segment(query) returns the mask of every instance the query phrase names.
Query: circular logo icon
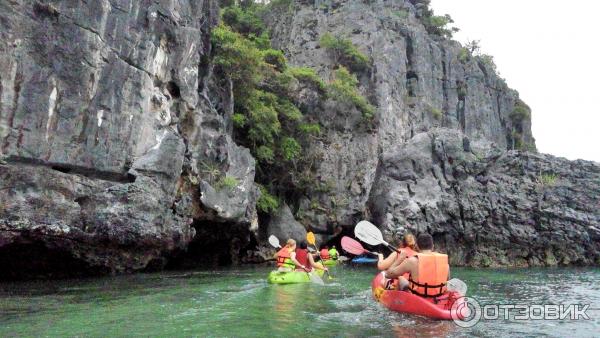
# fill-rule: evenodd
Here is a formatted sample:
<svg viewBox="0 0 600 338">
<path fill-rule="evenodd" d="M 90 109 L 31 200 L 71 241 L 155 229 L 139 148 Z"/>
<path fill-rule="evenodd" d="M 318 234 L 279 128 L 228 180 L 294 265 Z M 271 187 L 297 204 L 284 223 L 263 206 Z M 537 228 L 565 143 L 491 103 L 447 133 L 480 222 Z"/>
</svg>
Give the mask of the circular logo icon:
<svg viewBox="0 0 600 338">
<path fill-rule="evenodd" d="M 471 297 L 461 297 L 456 300 L 452 306 L 451 311 L 451 316 L 455 324 L 463 328 L 467 328 L 472 327 L 477 324 L 480 320 L 482 316 L 482 309 L 480 305 L 477 300 Z"/>
</svg>

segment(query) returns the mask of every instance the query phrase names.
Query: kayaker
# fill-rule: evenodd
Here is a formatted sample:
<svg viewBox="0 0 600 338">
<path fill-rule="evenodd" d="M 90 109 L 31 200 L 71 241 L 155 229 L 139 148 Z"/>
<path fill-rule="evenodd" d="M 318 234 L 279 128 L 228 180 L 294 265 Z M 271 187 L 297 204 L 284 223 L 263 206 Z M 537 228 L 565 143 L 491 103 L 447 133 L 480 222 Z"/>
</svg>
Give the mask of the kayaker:
<svg viewBox="0 0 600 338">
<path fill-rule="evenodd" d="M 307 267 L 307 269 L 298 269 L 296 270 L 310 272 L 313 268 L 327 271 L 329 270 L 320 263 L 315 262 L 313 256 L 309 252 L 307 248 L 307 244 L 305 241 L 301 241 L 298 248 L 296 250 L 296 260 L 301 264 Z"/>
<path fill-rule="evenodd" d="M 418 250 L 416 240 L 414 235 L 408 233 L 403 236 L 402 242 L 402 246 L 397 249 L 402 253 L 399 256 L 397 252 L 393 252 L 385 259 L 382 253 L 378 255 L 379 259 L 378 260 L 377 266 L 379 270 L 387 270 L 395 266 L 399 265 L 407 258 L 416 255 Z"/>
<path fill-rule="evenodd" d="M 446 290 L 446 283 L 449 277 L 448 255 L 434 252 L 433 237 L 428 234 L 420 234 L 417 239 L 417 245 L 420 250 L 417 255 L 406 259 L 399 266 L 393 267 L 385 271 L 385 277 L 390 278 L 399 278 L 399 282 L 398 289 L 403 290 L 407 289 L 417 295 L 424 297 L 436 297 L 443 294 Z M 405 272 L 410 274 L 408 279 L 402 276 Z"/>
<path fill-rule="evenodd" d="M 296 258 L 296 242 L 292 239 L 288 239 L 285 246 L 277 252 L 276 256 L 277 260 L 278 271 L 284 272 L 288 272 L 293 271 L 297 267 L 302 269 L 306 269 L 306 265 L 300 263 Z"/>
<path fill-rule="evenodd" d="M 329 255 L 333 260 L 337 260 L 339 255 L 337 250 L 336 250 L 335 246 L 331 246 L 333 247 L 328 251 Z"/>
<path fill-rule="evenodd" d="M 330 256 L 329 251 L 327 246 L 322 246 L 319 254 L 322 261 L 329 260 L 330 258 Z"/>
</svg>

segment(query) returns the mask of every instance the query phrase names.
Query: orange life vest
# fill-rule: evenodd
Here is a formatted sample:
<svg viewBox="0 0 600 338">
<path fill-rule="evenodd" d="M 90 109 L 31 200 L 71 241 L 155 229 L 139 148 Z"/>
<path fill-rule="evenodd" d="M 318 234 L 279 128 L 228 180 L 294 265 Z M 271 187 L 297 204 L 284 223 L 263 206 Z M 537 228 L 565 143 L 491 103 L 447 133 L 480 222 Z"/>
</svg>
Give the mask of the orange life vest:
<svg viewBox="0 0 600 338">
<path fill-rule="evenodd" d="M 448 256 L 444 254 L 436 253 L 417 253 L 418 263 L 418 280 L 414 280 L 410 275 L 409 282 L 409 289 L 415 294 L 424 297 L 429 297 L 434 298 L 439 296 L 446 292 L 446 284 L 449 275 Z"/>
<path fill-rule="evenodd" d="M 282 249 L 277 252 L 277 266 L 280 267 L 287 267 L 293 269 L 295 268 L 295 265 L 291 259 L 291 253 L 288 247 L 283 247 Z"/>
<path fill-rule="evenodd" d="M 329 251 L 326 249 L 321 249 L 320 252 L 320 257 L 322 260 L 326 260 L 330 259 Z"/>
</svg>

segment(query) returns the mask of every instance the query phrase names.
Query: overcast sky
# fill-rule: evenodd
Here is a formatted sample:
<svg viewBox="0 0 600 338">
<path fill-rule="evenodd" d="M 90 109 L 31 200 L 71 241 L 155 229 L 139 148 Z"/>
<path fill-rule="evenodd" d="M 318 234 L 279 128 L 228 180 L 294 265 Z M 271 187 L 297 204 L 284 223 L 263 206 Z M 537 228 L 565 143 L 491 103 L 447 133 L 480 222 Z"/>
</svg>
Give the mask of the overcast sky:
<svg viewBox="0 0 600 338">
<path fill-rule="evenodd" d="M 533 132 L 539 151 L 573 159 L 580 158 L 600 162 L 600 27 L 598 23 L 600 12 L 600 1 L 587 0 L 432 0 L 432 7 L 437 15 L 450 14 L 461 31 L 454 38 L 463 43 L 468 40 L 481 40 L 482 52 L 494 56 L 499 71 L 510 87 L 519 91 L 522 99 L 532 108 Z"/>
</svg>

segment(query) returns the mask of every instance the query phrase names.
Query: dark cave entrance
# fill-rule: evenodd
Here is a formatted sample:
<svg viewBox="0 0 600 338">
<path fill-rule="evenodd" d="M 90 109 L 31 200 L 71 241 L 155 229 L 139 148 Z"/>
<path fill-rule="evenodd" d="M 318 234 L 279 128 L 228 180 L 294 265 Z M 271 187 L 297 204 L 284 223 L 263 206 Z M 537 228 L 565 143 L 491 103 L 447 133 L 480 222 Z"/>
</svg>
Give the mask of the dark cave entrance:
<svg viewBox="0 0 600 338">
<path fill-rule="evenodd" d="M 25 243 L 16 243 L 10 244 L 0 247 L 0 280 L 10 281 L 15 280 L 48 279 L 58 279 L 91 276 L 97 276 L 110 273 L 107 268 L 93 267 L 86 262 L 73 256 L 70 252 L 59 248 L 48 248 L 43 242 L 37 241 Z"/>
<path fill-rule="evenodd" d="M 218 222 L 202 220 L 194 220 L 192 227 L 196 230 L 196 234 L 194 238 L 189 244 L 186 250 L 182 250 L 171 255 L 165 268 L 174 270 L 179 269 L 206 268 L 214 268 L 223 266 L 238 265 L 242 263 L 240 258 L 245 256 L 246 252 L 257 245 L 256 241 L 246 226 L 228 222 Z"/>
</svg>

